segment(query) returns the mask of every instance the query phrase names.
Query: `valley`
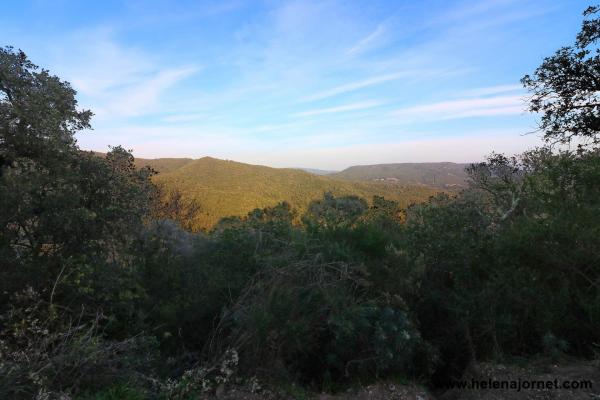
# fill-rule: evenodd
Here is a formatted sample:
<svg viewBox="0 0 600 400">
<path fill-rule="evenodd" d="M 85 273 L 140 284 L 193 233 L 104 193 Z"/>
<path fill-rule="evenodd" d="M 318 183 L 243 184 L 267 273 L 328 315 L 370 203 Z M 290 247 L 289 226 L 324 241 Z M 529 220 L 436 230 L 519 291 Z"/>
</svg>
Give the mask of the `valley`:
<svg viewBox="0 0 600 400">
<path fill-rule="evenodd" d="M 278 202 L 287 201 L 301 216 L 311 201 L 322 197 L 324 192 L 330 192 L 336 196 L 354 195 L 370 200 L 374 195 L 398 202 L 400 207 L 407 208 L 411 203 L 423 202 L 441 189 L 423 184 L 404 184 L 397 182 L 379 182 L 372 180 L 350 180 L 338 178 L 338 174 L 328 175 L 318 175 L 298 169 L 286 168 L 274 168 L 206 157 L 197 160 L 185 159 L 136 159 L 136 167 L 148 166 L 158 172 L 153 179 L 157 184 L 180 191 L 183 197 L 195 200 L 201 206 L 201 212 L 194 224 L 195 229 L 210 230 L 222 217 L 235 216 L 243 216 L 254 209 L 275 206 Z"/>
</svg>

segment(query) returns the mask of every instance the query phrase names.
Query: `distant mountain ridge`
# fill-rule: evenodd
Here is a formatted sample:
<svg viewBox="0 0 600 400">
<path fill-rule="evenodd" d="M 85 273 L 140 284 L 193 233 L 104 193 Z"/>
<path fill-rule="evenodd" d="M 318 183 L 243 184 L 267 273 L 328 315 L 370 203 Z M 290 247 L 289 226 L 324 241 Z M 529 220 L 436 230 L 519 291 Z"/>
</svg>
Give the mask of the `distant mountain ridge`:
<svg viewBox="0 0 600 400">
<path fill-rule="evenodd" d="M 434 163 L 402 163 L 355 166 L 350 167 L 340 172 L 329 175 L 330 178 L 341 179 L 351 181 L 376 181 L 400 184 L 401 185 L 423 185 L 442 188 L 465 187 L 468 182 L 468 177 L 465 168 L 471 164 L 463 163 L 438 162 Z"/>
<path fill-rule="evenodd" d="M 296 168 L 316 175 L 331 175 L 331 174 L 339 172 L 339 171 L 330 170 L 326 170 L 311 168 Z"/>
<path fill-rule="evenodd" d="M 467 185 L 468 176 L 464 169 L 471 164 L 467 163 L 437 162 L 426 162 L 422 163 L 395 163 L 351 166 L 341 171 L 324 170 L 312 168 L 272 168 L 280 170 L 293 169 L 307 172 L 315 175 L 326 176 L 330 178 L 351 181 L 368 181 L 393 183 L 403 185 L 424 185 L 438 188 L 463 187 Z M 160 158 L 154 159 L 136 158 L 135 162 L 138 167 L 148 166 L 160 173 L 172 172 L 193 162 L 204 159 L 209 159 L 225 161 L 210 157 L 204 157 L 199 159 L 185 158 Z M 266 166 L 256 165 L 260 167 L 271 168 Z"/>
<path fill-rule="evenodd" d="M 194 223 L 197 228 L 210 229 L 223 217 L 232 216 L 243 216 L 253 209 L 273 206 L 282 201 L 287 201 L 301 214 L 305 211 L 310 201 L 321 198 L 325 192 L 332 192 L 335 196 L 357 195 L 370 201 L 373 196 L 382 196 L 388 199 L 397 201 L 401 207 L 406 207 L 412 203 L 424 201 L 439 190 L 423 186 L 407 186 L 377 182 L 351 182 L 318 175 L 292 168 L 274 168 L 206 157 L 195 160 L 182 162 L 182 167 L 169 169 L 175 165 L 172 160 L 156 159 L 149 163 L 145 160 L 137 160 L 138 165 L 150 165 L 158 171 L 164 170 L 153 178 L 158 183 L 179 190 L 184 197 L 197 200 L 202 208 L 202 213 Z M 166 169 L 163 163 L 169 165 Z"/>
<path fill-rule="evenodd" d="M 196 200 L 203 210 L 193 225 L 200 229 L 211 229 L 221 218 L 231 216 L 244 216 L 253 209 L 273 206 L 282 201 L 287 201 L 302 215 L 310 201 L 321 198 L 325 192 L 332 192 L 335 196 L 355 195 L 370 201 L 374 195 L 397 201 L 401 207 L 424 201 L 437 192 L 462 188 L 467 185 L 468 178 L 464 168 L 470 164 L 444 163 L 405 163 L 353 166 L 339 172 L 302 168 L 275 168 L 207 157 L 198 159 L 184 158 L 161 158 L 153 159 L 135 158 L 135 164 L 139 167 L 151 166 L 158 174 L 152 178 L 157 183 L 180 191 L 184 197 Z M 105 153 L 93 152 L 101 157 Z"/>
</svg>

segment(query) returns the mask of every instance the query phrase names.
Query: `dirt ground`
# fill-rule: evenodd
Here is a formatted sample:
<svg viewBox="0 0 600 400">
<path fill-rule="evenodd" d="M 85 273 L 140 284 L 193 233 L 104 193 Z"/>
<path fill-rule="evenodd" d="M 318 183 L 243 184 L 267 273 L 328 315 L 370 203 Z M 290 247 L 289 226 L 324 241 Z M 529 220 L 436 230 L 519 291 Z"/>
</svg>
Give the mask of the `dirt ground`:
<svg viewBox="0 0 600 400">
<path fill-rule="evenodd" d="M 468 369 L 463 378 L 467 383 L 473 380 L 482 381 L 555 381 L 562 385 L 567 381 L 590 382 L 592 388 L 568 389 L 541 389 L 537 388 L 517 391 L 509 389 L 455 389 L 443 391 L 437 390 L 430 390 L 420 385 L 401 385 L 389 382 L 383 382 L 336 394 L 316 393 L 309 395 L 295 396 L 279 393 L 268 389 L 264 389 L 257 393 L 252 393 L 242 388 L 222 388 L 209 399 L 232 400 L 281 400 L 285 399 L 318 400 L 506 400 L 600 400 L 600 367 L 596 363 L 579 361 L 560 364 L 552 363 L 533 363 L 525 367 L 508 366 L 496 364 L 477 364 Z"/>
<path fill-rule="evenodd" d="M 408 385 L 399 385 L 391 383 L 380 383 L 357 389 L 353 389 L 341 394 L 337 394 L 333 395 L 324 393 L 315 393 L 311 395 L 303 396 L 295 396 L 278 393 L 269 390 L 265 390 L 259 393 L 250 393 L 242 389 L 235 389 L 226 391 L 222 395 L 212 397 L 212 398 L 227 400 L 285 400 L 291 399 L 314 400 L 418 400 L 435 400 L 426 389 L 418 386 Z"/>
<path fill-rule="evenodd" d="M 507 366 L 495 364 L 480 364 L 469 369 L 466 373 L 464 379 L 468 381 L 472 379 L 502 381 L 502 380 L 546 382 L 551 381 L 557 381 L 562 387 L 566 382 L 583 386 L 590 383 L 592 388 L 584 388 L 570 389 L 560 388 L 542 389 L 538 388 L 526 390 L 469 390 L 450 390 L 437 397 L 441 400 L 498 400 L 502 399 L 511 400 L 583 400 L 600 399 L 600 368 L 595 362 L 581 362 L 556 363 L 540 362 L 531 364 L 526 367 Z"/>
</svg>

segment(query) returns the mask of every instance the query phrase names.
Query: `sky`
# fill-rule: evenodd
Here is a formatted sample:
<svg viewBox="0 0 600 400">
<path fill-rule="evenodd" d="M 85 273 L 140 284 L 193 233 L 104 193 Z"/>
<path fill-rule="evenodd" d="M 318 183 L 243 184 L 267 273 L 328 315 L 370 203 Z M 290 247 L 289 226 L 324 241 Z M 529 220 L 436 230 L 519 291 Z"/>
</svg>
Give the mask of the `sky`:
<svg viewBox="0 0 600 400">
<path fill-rule="evenodd" d="M 538 116 L 526 112 L 527 95 L 518 81 L 561 47 L 572 44 L 588 3 L 580 0 L 509 0 L 459 1 L 442 0 L 330 1 L 113 1 L 3 1 L 0 17 L 0 44 L 22 49 L 33 62 L 72 83 L 81 107 L 93 110 L 92 129 L 76 134 L 80 148 L 106 152 L 110 145 L 121 145 L 143 158 L 208 156 L 276 167 L 304 167 L 337 170 L 353 165 L 401 162 L 478 162 L 492 151 L 515 154 L 542 144 L 537 127 Z"/>
</svg>

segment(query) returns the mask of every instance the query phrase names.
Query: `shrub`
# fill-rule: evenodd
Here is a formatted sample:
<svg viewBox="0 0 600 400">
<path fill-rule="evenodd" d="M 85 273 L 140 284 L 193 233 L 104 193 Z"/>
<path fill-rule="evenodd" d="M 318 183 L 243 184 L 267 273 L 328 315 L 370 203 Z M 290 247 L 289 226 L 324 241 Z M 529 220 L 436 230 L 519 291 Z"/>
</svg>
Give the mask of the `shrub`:
<svg viewBox="0 0 600 400">
<path fill-rule="evenodd" d="M 31 289 L 26 290 L 14 296 L 13 302 L 7 311 L 0 318 L 0 398 L 30 399 L 36 396 L 41 399 L 57 396 L 70 396 L 86 390 L 101 388 L 112 385 L 116 381 L 131 381 L 143 379 L 143 372 L 151 368 L 154 354 L 154 344 L 152 340 L 144 337 L 134 337 L 121 341 L 109 341 L 102 338 L 98 323 L 101 317 L 90 323 L 80 323 L 81 316 L 74 320 L 65 315 L 59 315 L 53 306 L 41 301 L 39 294 Z"/>
<path fill-rule="evenodd" d="M 214 335 L 216 345 L 210 350 L 217 353 L 225 346 L 234 346 L 239 350 L 243 368 L 249 369 L 281 367 L 282 373 L 302 381 L 322 384 L 331 381 L 347 381 L 360 376 L 384 375 L 391 373 L 413 375 L 427 372 L 414 369 L 416 355 L 432 358 L 432 354 L 405 312 L 386 304 L 380 299 L 371 299 L 367 297 L 369 283 L 365 271 L 361 266 L 342 263 L 324 263 L 314 260 L 264 269 L 254 279 L 245 292 L 223 317 Z"/>
</svg>

